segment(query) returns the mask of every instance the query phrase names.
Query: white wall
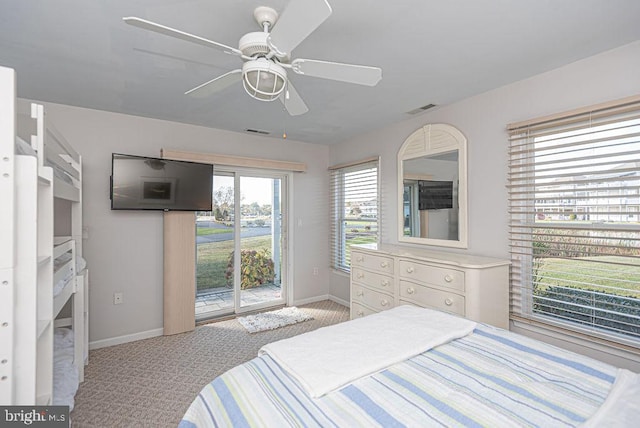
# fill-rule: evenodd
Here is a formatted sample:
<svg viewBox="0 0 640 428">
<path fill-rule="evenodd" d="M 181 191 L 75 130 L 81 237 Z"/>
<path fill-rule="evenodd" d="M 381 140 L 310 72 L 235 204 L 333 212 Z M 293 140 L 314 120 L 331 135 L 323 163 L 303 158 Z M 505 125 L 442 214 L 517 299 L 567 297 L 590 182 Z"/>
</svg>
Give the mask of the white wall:
<svg viewBox="0 0 640 428">
<path fill-rule="evenodd" d="M 396 155 L 402 143 L 414 131 L 427 123 L 446 123 L 457 127 L 468 139 L 469 253 L 505 258 L 509 257 L 507 218 L 507 141 L 506 124 L 621 98 L 640 93 L 640 40 L 633 43 L 509 85 L 434 110 L 392 126 L 352 139 L 344 144 L 332 146 L 330 152 L 330 163 L 351 161 L 374 155 L 380 155 L 383 199 L 381 240 L 386 243 L 397 243 L 397 222 Z M 331 276 L 330 293 L 341 299 L 349 301 L 348 276 L 333 272 Z M 620 365 L 628 365 L 626 360 L 611 360 Z M 635 362 L 636 370 L 640 369 L 640 363 Z"/>
<path fill-rule="evenodd" d="M 293 300 L 298 301 L 328 295 L 328 274 L 326 270 L 317 276 L 312 276 L 313 266 L 328 267 L 328 226 L 326 202 L 328 198 L 328 148 L 324 146 L 250 135 L 139 117 L 44 103 L 47 117 L 83 157 L 84 168 L 83 211 L 84 226 L 88 228 L 88 238 L 84 242 L 84 254 L 90 270 L 90 341 L 98 346 L 158 334 L 163 324 L 163 221 L 161 212 L 125 211 L 110 211 L 109 181 L 112 152 L 159 157 L 161 148 L 301 162 L 307 163 L 307 172 L 293 174 L 293 238 L 290 242 L 293 250 Z M 113 305 L 113 292 L 124 292 L 124 305 Z"/>
</svg>

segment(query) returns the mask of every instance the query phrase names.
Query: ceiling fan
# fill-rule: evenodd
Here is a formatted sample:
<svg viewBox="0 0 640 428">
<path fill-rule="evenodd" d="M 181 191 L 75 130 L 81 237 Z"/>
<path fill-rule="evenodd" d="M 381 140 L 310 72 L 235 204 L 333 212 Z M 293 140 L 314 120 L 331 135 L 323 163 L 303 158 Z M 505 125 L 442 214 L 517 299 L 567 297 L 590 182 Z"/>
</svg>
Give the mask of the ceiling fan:
<svg viewBox="0 0 640 428">
<path fill-rule="evenodd" d="M 291 0 L 286 10 L 279 16 L 275 9 L 263 6 L 254 9 L 254 17 L 263 30 L 259 32 L 250 32 L 241 37 L 238 49 L 229 46 L 137 17 L 123 17 L 124 22 L 136 27 L 221 50 L 226 53 L 238 56 L 244 61 L 242 68 L 233 70 L 226 73 L 185 92 L 186 95 L 205 96 L 222 90 L 241 81 L 246 92 L 253 98 L 264 101 L 281 100 L 289 114 L 294 116 L 306 113 L 308 108 L 287 77 L 287 69 L 297 74 L 369 86 L 374 86 L 382 79 L 382 69 L 374 67 L 298 58 L 291 61 L 291 52 L 332 14 L 332 9 L 326 0 Z"/>
</svg>

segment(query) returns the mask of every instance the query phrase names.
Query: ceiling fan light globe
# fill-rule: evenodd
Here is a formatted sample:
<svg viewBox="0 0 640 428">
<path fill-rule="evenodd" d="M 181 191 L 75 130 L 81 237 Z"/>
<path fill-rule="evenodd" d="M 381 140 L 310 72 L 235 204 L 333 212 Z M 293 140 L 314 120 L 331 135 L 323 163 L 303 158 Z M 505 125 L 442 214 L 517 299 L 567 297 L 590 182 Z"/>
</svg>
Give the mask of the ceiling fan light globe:
<svg viewBox="0 0 640 428">
<path fill-rule="evenodd" d="M 264 59 L 257 60 L 248 62 L 243 65 L 243 86 L 246 92 L 253 98 L 264 101 L 272 101 L 278 98 L 286 87 L 287 77 L 285 69 L 274 62 Z"/>
</svg>

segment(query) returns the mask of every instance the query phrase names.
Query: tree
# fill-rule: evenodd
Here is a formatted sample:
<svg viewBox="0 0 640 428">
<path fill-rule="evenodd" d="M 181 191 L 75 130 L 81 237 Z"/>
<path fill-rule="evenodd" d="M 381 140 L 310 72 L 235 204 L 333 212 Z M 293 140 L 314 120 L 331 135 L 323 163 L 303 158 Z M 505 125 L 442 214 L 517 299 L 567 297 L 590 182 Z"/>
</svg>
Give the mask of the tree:
<svg viewBox="0 0 640 428">
<path fill-rule="evenodd" d="M 214 213 L 214 218 L 219 221 L 224 220 L 223 215 L 219 207 L 216 207 Z"/>
<path fill-rule="evenodd" d="M 222 212 L 222 219 L 226 220 L 228 218 L 228 214 L 229 210 L 233 208 L 234 202 L 234 191 L 233 187 L 229 186 L 224 186 L 213 192 L 213 203 L 214 207 Z M 218 219 L 217 213 L 215 218 Z"/>
</svg>

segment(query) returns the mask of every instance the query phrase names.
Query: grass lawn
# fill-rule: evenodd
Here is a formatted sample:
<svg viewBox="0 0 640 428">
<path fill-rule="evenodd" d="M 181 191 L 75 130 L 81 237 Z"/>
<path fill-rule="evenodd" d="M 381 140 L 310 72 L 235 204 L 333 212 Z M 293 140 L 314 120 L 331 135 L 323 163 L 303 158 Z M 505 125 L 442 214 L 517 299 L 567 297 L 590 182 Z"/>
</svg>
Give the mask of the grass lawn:
<svg viewBox="0 0 640 428">
<path fill-rule="evenodd" d="M 640 298 L 640 262 L 636 265 L 612 265 L 600 262 L 622 262 L 629 264 L 630 258 L 611 256 L 601 256 L 597 257 L 574 259 L 546 258 L 538 259 L 540 264 L 538 269 L 539 287 L 562 286 L 609 293 L 624 296 Z"/>
<path fill-rule="evenodd" d="M 198 236 L 211 235 L 216 234 L 231 233 L 233 232 L 233 228 L 219 228 L 201 227 L 197 227 L 196 230 L 196 235 Z"/>
<path fill-rule="evenodd" d="M 224 241 L 207 243 L 197 245 L 197 255 L 196 278 L 197 290 L 202 290 L 227 286 L 225 274 L 230 255 L 233 250 L 233 239 Z M 271 236 L 267 236 L 242 238 L 242 248 L 259 250 L 271 248 Z"/>
</svg>

